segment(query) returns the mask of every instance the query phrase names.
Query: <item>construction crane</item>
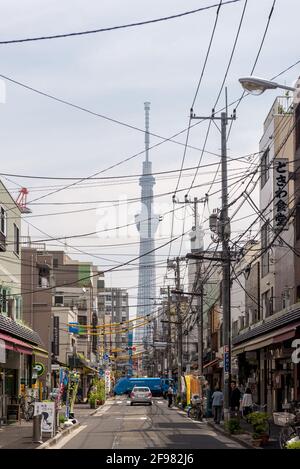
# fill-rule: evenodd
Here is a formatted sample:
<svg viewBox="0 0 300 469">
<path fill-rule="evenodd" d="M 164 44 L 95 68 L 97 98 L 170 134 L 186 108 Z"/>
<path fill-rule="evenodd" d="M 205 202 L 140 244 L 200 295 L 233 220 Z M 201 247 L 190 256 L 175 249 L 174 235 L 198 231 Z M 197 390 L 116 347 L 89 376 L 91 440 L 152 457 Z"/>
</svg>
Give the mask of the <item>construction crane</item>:
<svg viewBox="0 0 300 469">
<path fill-rule="evenodd" d="M 17 198 L 16 203 L 18 206 L 22 214 L 23 213 L 31 213 L 31 211 L 27 206 L 27 196 L 29 192 L 28 189 L 23 187 L 23 188 L 20 189 L 19 194 Z"/>
</svg>

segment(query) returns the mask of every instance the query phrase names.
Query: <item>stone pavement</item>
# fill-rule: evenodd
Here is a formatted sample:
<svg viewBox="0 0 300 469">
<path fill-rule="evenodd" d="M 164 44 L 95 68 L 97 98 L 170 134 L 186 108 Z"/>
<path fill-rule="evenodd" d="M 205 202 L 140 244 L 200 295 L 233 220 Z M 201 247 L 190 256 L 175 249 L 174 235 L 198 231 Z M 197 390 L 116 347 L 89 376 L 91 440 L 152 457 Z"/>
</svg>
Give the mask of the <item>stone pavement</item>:
<svg viewBox="0 0 300 469">
<path fill-rule="evenodd" d="M 25 420 L 21 420 L 21 424 L 18 422 L 13 422 L 6 425 L 2 425 L 0 428 L 0 449 L 33 449 L 37 448 L 41 444 L 32 442 L 33 426 L 33 421 L 26 422 Z M 89 404 L 77 404 L 74 408 L 74 415 L 76 419 L 78 419 L 80 423 L 84 422 L 89 416 L 95 412 L 95 409 L 90 409 Z M 43 441 L 45 442 L 50 439 L 43 436 Z"/>
</svg>

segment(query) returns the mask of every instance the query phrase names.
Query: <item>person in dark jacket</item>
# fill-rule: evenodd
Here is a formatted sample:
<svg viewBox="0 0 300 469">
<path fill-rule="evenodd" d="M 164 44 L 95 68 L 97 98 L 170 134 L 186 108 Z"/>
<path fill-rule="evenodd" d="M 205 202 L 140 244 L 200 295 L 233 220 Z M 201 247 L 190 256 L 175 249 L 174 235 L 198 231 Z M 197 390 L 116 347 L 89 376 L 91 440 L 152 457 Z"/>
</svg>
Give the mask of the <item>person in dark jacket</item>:
<svg viewBox="0 0 300 469">
<path fill-rule="evenodd" d="M 236 385 L 236 381 L 232 381 L 231 384 L 231 389 L 229 399 L 229 403 L 231 412 L 238 412 L 239 410 L 240 405 L 241 393 L 237 386 Z"/>
<path fill-rule="evenodd" d="M 173 398 L 174 392 L 172 385 L 170 383 L 170 385 L 167 392 L 168 402 L 168 407 L 171 407 L 173 402 Z"/>
</svg>

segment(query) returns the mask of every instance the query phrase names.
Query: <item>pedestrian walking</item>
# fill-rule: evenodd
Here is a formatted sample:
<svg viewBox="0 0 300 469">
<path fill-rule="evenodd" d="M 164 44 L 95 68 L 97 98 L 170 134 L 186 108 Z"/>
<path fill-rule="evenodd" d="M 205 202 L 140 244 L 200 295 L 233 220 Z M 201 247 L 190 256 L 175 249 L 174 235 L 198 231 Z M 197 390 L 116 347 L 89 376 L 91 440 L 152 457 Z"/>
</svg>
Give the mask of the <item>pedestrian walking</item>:
<svg viewBox="0 0 300 469">
<path fill-rule="evenodd" d="M 172 385 L 170 385 L 167 392 L 168 403 L 168 407 L 171 407 L 173 402 L 173 398 L 174 392 Z"/>
<path fill-rule="evenodd" d="M 212 405 L 214 421 L 216 424 L 220 424 L 221 417 L 222 413 L 223 399 L 223 394 L 220 388 L 216 387 L 214 392 L 212 395 Z"/>
<path fill-rule="evenodd" d="M 241 393 L 239 389 L 236 385 L 236 381 L 232 381 L 231 384 L 231 388 L 229 400 L 230 407 L 230 411 L 233 413 L 238 415 L 240 405 Z"/>
<path fill-rule="evenodd" d="M 247 389 L 246 389 L 242 399 L 242 405 L 241 403 L 242 409 L 242 414 L 243 416 L 247 416 L 252 410 L 253 402 L 251 389 L 248 386 Z"/>
</svg>

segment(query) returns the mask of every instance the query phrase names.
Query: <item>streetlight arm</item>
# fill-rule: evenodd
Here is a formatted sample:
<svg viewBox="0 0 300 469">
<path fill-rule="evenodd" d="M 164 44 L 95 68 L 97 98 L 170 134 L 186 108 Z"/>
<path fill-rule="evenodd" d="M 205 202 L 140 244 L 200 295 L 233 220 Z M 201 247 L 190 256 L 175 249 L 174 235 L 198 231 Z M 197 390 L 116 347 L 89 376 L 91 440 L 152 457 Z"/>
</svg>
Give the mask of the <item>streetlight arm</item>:
<svg viewBox="0 0 300 469">
<path fill-rule="evenodd" d="M 239 78 L 239 81 L 245 90 L 246 90 L 253 94 L 262 94 L 265 90 L 270 89 L 274 89 L 279 88 L 284 89 L 290 91 L 295 91 L 295 88 L 280 84 L 276 82 L 271 81 L 257 77 L 251 76 L 247 77 L 243 77 Z"/>
</svg>

